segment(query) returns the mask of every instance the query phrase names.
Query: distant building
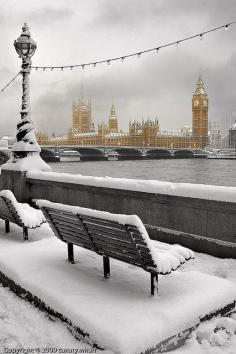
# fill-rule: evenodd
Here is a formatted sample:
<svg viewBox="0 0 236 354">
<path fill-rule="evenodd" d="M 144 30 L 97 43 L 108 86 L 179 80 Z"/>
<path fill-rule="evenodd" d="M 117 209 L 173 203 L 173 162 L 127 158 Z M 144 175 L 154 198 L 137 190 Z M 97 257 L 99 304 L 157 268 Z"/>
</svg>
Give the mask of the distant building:
<svg viewBox="0 0 236 354">
<path fill-rule="evenodd" d="M 127 134 L 119 130 L 119 126 L 114 104 L 112 104 L 110 114 L 108 119 L 108 123 L 100 122 L 96 131 L 92 120 L 91 107 L 91 101 L 85 104 L 82 96 L 77 103 L 73 101 L 72 110 L 72 126 L 66 136 L 62 137 L 50 137 L 46 134 L 41 132 L 37 134 L 37 140 L 40 145 L 99 145 L 122 146 L 158 147 L 179 148 L 204 148 L 208 143 L 208 100 L 201 75 L 196 83 L 196 87 L 192 99 L 192 129 L 186 126 L 177 132 L 160 131 L 159 122 L 157 118 L 153 119 L 148 118 L 141 121 L 134 120 L 129 122 L 129 130 Z"/>
<path fill-rule="evenodd" d="M 218 121 L 214 121 L 213 123 L 212 121 L 210 125 L 209 123 L 209 141 L 210 145 L 214 148 L 221 148 L 222 146 L 222 142 L 221 127 L 221 123 Z"/>
<path fill-rule="evenodd" d="M 200 75 L 196 84 L 196 88 L 192 98 L 192 137 L 193 145 L 195 146 L 204 148 L 208 143 L 208 98 L 204 87 L 204 83 Z"/>
<path fill-rule="evenodd" d="M 72 131 L 77 132 L 83 133 L 92 131 L 93 130 L 93 126 L 91 114 L 91 101 L 89 100 L 87 104 L 85 104 L 82 97 L 81 96 L 77 104 L 74 100 L 72 107 Z"/>
<path fill-rule="evenodd" d="M 117 133 L 118 131 L 118 120 L 116 115 L 115 108 L 114 104 L 112 104 L 111 110 L 109 118 L 109 124 L 108 122 L 109 132 L 110 132 L 113 133 L 111 132 Z"/>
<path fill-rule="evenodd" d="M 235 121 L 231 128 L 229 130 L 229 147 L 232 148 L 236 148 L 236 121 Z"/>
</svg>

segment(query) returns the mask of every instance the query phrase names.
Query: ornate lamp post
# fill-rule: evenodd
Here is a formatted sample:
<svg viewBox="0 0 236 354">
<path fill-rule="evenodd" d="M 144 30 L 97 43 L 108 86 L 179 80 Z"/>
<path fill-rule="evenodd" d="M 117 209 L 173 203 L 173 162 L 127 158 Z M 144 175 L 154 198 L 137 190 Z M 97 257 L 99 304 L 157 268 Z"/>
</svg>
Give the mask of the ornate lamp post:
<svg viewBox="0 0 236 354">
<path fill-rule="evenodd" d="M 25 23 L 22 29 L 21 35 L 18 39 L 14 41 L 14 46 L 19 56 L 22 60 L 21 72 L 22 76 L 22 101 L 20 115 L 21 113 L 21 119 L 17 125 L 17 131 L 16 138 L 17 140 L 12 149 L 13 153 L 13 162 L 16 162 L 20 159 L 25 157 L 29 155 L 38 155 L 41 150 L 38 144 L 34 133 L 33 126 L 31 119 L 30 97 L 29 90 L 29 78 L 31 67 L 31 58 L 34 54 L 37 47 L 36 43 L 31 37 L 27 24 Z"/>
</svg>

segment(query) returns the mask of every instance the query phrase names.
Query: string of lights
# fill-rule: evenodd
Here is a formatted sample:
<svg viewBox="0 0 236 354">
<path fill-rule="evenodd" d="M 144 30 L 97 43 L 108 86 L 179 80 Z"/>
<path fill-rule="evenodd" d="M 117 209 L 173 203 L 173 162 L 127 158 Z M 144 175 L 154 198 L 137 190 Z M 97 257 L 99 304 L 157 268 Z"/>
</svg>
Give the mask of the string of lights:
<svg viewBox="0 0 236 354">
<path fill-rule="evenodd" d="M 72 70 L 75 68 L 82 67 L 80 68 L 85 69 L 85 67 L 92 66 L 95 68 L 97 65 L 106 63 L 108 65 L 115 61 L 119 61 L 124 62 L 128 58 L 135 57 L 140 58 L 144 54 L 151 52 L 159 53 L 160 50 L 168 47 L 178 45 L 183 42 L 191 40 L 198 37 L 202 40 L 206 35 L 212 32 L 222 29 L 228 30 L 230 26 L 236 23 L 236 21 L 233 21 L 226 24 L 208 30 L 194 35 L 183 38 L 173 42 L 168 43 L 148 49 L 129 54 L 111 58 L 102 60 L 91 61 L 87 63 L 77 64 L 73 65 L 51 66 L 32 66 L 31 68 L 37 71 L 41 69 L 42 71 L 49 70 L 53 71 L 54 69 L 63 71 L 64 69 L 68 69 Z M 14 82 L 17 77 L 21 72 L 20 70 L 0 91 L 0 93 L 4 92 L 9 86 L 13 82 Z"/>
<path fill-rule="evenodd" d="M 0 91 L 1 93 L 5 91 L 11 83 L 15 81 L 15 80 L 18 76 L 19 74 L 20 76 L 21 71 L 20 71 L 5 85 Z"/>
<path fill-rule="evenodd" d="M 140 58 L 143 54 L 151 52 L 155 52 L 158 53 L 161 49 L 176 45 L 178 45 L 183 42 L 197 38 L 203 39 L 206 35 L 212 32 L 222 29 L 228 30 L 230 26 L 236 23 L 236 21 L 232 21 L 232 22 L 222 25 L 194 35 L 187 37 L 181 39 L 176 41 L 165 44 L 149 49 L 143 50 L 133 53 L 116 57 L 106 59 L 102 60 L 96 60 L 85 63 L 72 65 L 52 66 L 32 66 L 32 69 L 38 70 L 41 69 L 42 71 L 49 70 L 53 71 L 54 69 L 63 71 L 65 69 L 73 70 L 75 68 L 82 67 L 80 68 L 84 69 L 89 66 L 93 66 L 95 68 L 97 65 L 106 63 L 105 64 L 109 65 L 113 62 L 115 61 L 119 61 L 124 62 L 126 58 L 136 57 Z"/>
</svg>

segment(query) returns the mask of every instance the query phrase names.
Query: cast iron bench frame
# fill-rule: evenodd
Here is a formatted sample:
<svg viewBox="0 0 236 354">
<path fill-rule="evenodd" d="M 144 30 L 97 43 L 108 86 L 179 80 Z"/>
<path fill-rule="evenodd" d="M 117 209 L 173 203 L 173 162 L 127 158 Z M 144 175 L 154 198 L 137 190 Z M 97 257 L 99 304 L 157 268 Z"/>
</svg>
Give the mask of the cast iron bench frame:
<svg viewBox="0 0 236 354">
<path fill-rule="evenodd" d="M 32 227 L 29 227 L 25 226 L 25 225 L 21 219 L 20 216 L 17 211 L 10 199 L 7 198 L 3 196 L 0 196 L 0 219 L 4 220 L 5 222 L 5 232 L 8 233 L 10 232 L 10 222 L 11 222 L 18 225 L 18 226 L 22 227 L 23 231 L 23 235 L 24 241 L 28 240 L 28 229 Z"/>
</svg>

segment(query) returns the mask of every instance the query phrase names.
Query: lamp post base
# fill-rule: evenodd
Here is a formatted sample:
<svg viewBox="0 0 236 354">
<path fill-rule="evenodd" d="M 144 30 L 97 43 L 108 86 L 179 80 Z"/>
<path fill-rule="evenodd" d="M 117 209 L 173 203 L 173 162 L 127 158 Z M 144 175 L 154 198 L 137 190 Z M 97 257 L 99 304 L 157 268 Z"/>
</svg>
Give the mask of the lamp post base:
<svg viewBox="0 0 236 354">
<path fill-rule="evenodd" d="M 52 169 L 41 157 L 39 152 L 16 151 L 15 151 L 12 152 L 12 157 L 4 164 L 1 167 L 2 170 L 9 170 L 22 171 L 26 172 L 33 169 L 36 170 L 48 172 L 52 170 Z"/>
</svg>

